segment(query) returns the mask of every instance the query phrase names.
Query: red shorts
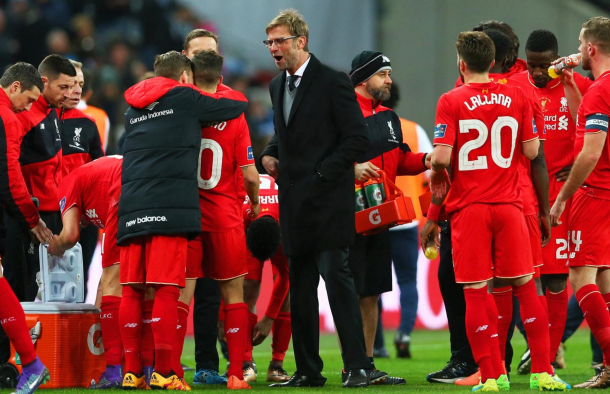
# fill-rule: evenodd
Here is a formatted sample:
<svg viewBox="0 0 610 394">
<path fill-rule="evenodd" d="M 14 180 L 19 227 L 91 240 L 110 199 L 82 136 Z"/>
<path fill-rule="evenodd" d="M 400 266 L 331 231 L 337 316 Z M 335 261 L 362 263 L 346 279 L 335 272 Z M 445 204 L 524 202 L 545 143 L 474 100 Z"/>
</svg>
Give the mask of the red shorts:
<svg viewBox="0 0 610 394">
<path fill-rule="evenodd" d="M 454 268 L 457 283 L 472 283 L 490 280 L 494 277 L 503 278 L 516 278 L 534 273 L 528 230 L 522 211 L 517 207 L 511 204 L 484 204 L 477 203 L 469 205 L 452 215 L 451 222 Z"/>
<path fill-rule="evenodd" d="M 610 200 L 592 197 L 588 195 L 580 188 L 573 197 L 571 209 L 568 224 L 569 231 L 568 241 L 569 267 L 580 267 L 585 266 L 605 268 L 610 268 L 610 229 L 608 221 L 610 217 Z"/>
<path fill-rule="evenodd" d="M 247 249 L 248 263 L 248 273 L 244 279 L 249 280 L 261 281 L 264 262 L 261 262 L 257 259 L 252 256 L 250 251 Z M 281 246 L 280 247 L 274 256 L 271 257 L 270 261 L 272 265 L 273 273 L 274 276 L 277 275 L 278 270 L 284 271 L 288 272 L 288 259 L 283 253 Z"/>
<path fill-rule="evenodd" d="M 108 213 L 107 222 L 102 237 L 101 249 L 102 259 L 102 268 L 106 268 L 120 263 L 120 249 L 117 245 L 118 215 L 118 203 L 115 206 L 110 208 Z"/>
<path fill-rule="evenodd" d="M 204 276 L 203 269 L 203 257 L 204 253 L 202 239 L 200 233 L 197 237 L 188 241 L 187 253 L 186 272 L 186 279 L 192 280 L 200 278 Z"/>
<path fill-rule="evenodd" d="M 542 242 L 541 233 L 539 225 L 539 220 L 537 214 L 532 215 L 524 215 L 528 231 L 534 267 L 539 267 L 543 265 L 542 253 L 542 249 L 541 242 Z"/>
<path fill-rule="evenodd" d="M 179 287 L 185 287 L 185 278 L 187 247 L 187 239 L 185 234 L 171 236 L 159 235 L 149 235 L 137 237 L 129 240 L 125 246 L 121 247 L 120 256 L 121 265 L 120 274 L 120 284 L 158 284 L 175 285 Z"/>
<path fill-rule="evenodd" d="M 569 269 L 568 264 L 568 224 L 570 216 L 572 201 L 570 198 L 566 203 L 566 207 L 560 219 L 563 223 L 557 227 L 552 227 L 550 242 L 542 249 L 544 265 L 542 269 L 541 273 L 545 275 L 550 274 L 568 274 Z M 554 201 L 551 201 L 550 205 L 554 205 Z"/>
<path fill-rule="evenodd" d="M 203 252 L 203 272 L 205 276 L 217 280 L 227 280 L 246 275 L 248 271 L 247 249 L 243 225 L 240 225 L 229 231 L 221 233 L 211 232 L 201 232 L 201 237 Z"/>
</svg>

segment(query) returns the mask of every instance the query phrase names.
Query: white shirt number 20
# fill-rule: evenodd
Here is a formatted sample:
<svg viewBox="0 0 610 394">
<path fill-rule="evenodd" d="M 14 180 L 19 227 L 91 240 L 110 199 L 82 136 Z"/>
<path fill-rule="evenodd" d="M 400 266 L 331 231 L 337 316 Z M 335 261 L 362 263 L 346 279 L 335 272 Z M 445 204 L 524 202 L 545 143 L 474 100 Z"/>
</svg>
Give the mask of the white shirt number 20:
<svg viewBox="0 0 610 394">
<path fill-rule="evenodd" d="M 509 168 L 512 161 L 519 125 L 515 118 L 508 116 L 501 116 L 493 124 L 491 128 L 491 156 L 495 164 L 501 168 Z M 473 160 L 468 159 L 470 152 L 483 146 L 487 140 L 490 134 L 488 128 L 482 121 L 475 119 L 459 120 L 459 133 L 469 133 L 476 130 L 479 133 L 478 137 L 464 144 L 459 151 L 459 171 L 481 170 L 488 168 L 488 158 L 485 156 L 478 156 Z M 511 134 L 510 142 L 511 140 L 510 155 L 507 157 L 502 157 L 501 134 L 503 127 L 508 127 Z"/>
</svg>

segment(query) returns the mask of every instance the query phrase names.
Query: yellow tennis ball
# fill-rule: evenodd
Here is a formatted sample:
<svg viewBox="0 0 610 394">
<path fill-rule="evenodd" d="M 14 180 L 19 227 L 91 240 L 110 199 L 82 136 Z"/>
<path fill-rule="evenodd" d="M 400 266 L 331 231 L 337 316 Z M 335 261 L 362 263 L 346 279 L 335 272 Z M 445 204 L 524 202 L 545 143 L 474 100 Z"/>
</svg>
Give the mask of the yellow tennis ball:
<svg viewBox="0 0 610 394">
<path fill-rule="evenodd" d="M 438 251 L 436 247 L 434 246 L 428 246 L 425 250 L 424 254 L 427 259 L 432 260 L 436 259 L 438 256 Z"/>
</svg>

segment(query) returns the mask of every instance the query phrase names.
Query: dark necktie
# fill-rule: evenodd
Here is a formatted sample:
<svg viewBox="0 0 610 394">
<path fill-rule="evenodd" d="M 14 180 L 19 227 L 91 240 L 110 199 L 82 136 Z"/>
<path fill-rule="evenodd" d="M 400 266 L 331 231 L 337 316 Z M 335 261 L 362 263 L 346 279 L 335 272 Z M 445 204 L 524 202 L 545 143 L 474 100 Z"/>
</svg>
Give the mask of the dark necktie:
<svg viewBox="0 0 610 394">
<path fill-rule="evenodd" d="M 288 84 L 289 90 L 291 92 L 293 92 L 296 88 L 296 82 L 299 80 L 300 76 L 296 75 L 292 75 L 288 77 L 289 86 Z"/>
</svg>

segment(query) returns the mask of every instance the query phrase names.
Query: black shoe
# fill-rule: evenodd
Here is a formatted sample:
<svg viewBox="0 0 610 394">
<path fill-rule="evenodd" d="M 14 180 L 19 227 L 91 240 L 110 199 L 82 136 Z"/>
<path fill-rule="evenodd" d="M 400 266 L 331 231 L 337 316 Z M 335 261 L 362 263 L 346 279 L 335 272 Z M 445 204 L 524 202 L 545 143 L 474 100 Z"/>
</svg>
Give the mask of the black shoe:
<svg viewBox="0 0 610 394">
<path fill-rule="evenodd" d="M 271 387 L 278 388 L 287 387 L 324 387 L 326 380 L 326 378 L 322 377 L 317 378 L 313 378 L 305 376 L 295 373 L 288 381 L 281 383 L 275 383 L 268 386 Z"/>
<path fill-rule="evenodd" d="M 367 387 L 370 383 L 370 379 L 369 374 L 373 371 L 369 371 L 362 369 L 351 369 L 346 372 L 346 377 L 342 384 L 343 388 L 356 388 Z"/>
<path fill-rule="evenodd" d="M 377 384 L 379 383 L 388 377 L 388 373 L 375 369 L 369 371 L 369 376 L 370 384 Z"/>
<path fill-rule="evenodd" d="M 405 379 L 400 377 L 396 377 L 386 376 L 385 378 L 380 381 L 376 383 L 372 383 L 370 384 L 383 385 L 403 385 L 407 384 Z"/>
<path fill-rule="evenodd" d="M 518 375 L 526 375 L 530 374 L 531 370 L 532 361 L 531 358 L 530 350 L 531 349 L 527 348 L 520 360 L 517 371 Z"/>
<path fill-rule="evenodd" d="M 475 373 L 478 368 L 475 364 L 471 364 L 467 362 L 462 362 L 451 359 L 448 363 L 443 369 L 429 374 L 426 378 L 428 382 L 433 383 L 444 383 L 453 384 L 456 380 L 467 377 Z"/>
<path fill-rule="evenodd" d="M 397 332 L 394 342 L 397 353 L 397 358 L 411 358 L 410 347 L 410 336 L 403 333 Z"/>
</svg>

